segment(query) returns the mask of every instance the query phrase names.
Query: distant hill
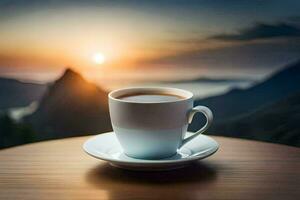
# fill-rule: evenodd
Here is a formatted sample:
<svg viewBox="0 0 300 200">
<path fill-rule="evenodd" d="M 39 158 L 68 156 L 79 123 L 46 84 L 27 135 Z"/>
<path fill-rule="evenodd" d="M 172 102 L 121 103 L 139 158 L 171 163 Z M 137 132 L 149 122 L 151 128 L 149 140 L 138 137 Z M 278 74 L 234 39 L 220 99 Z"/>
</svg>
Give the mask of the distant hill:
<svg viewBox="0 0 300 200">
<path fill-rule="evenodd" d="M 220 95 L 198 100 L 195 101 L 195 105 L 203 105 L 207 106 L 213 110 L 214 116 L 214 122 L 226 121 L 232 118 L 236 117 L 241 114 L 247 113 L 259 108 L 267 104 L 278 101 L 290 95 L 300 92 L 300 61 L 299 61 L 284 68 L 280 71 L 276 73 L 264 81 L 253 86 L 247 89 L 234 89 L 225 94 Z M 202 116 L 197 115 L 191 127 L 191 131 L 197 129 L 200 120 L 201 122 Z"/>
<path fill-rule="evenodd" d="M 300 92 L 276 103 L 262 107 L 262 108 L 252 112 L 227 121 L 221 123 L 217 123 L 211 131 L 213 133 L 231 137 L 236 137 L 266 141 L 292 145 L 300 147 Z"/>
<path fill-rule="evenodd" d="M 173 81 L 167 81 L 165 82 L 172 83 L 242 83 L 249 82 L 253 82 L 256 80 L 244 78 L 221 78 L 219 79 L 215 78 L 199 77 L 201 78 L 191 79 L 185 79 Z"/>
<path fill-rule="evenodd" d="M 59 138 L 96 133 L 100 133 L 106 131 L 111 130 L 109 116 L 108 108 L 107 93 L 93 84 L 88 82 L 79 74 L 71 69 L 67 69 L 62 76 L 50 86 L 40 102 L 40 104 L 36 112 L 25 118 L 25 121 L 31 123 L 39 135 L 40 139 Z"/>
<path fill-rule="evenodd" d="M 46 90 L 47 86 L 48 85 L 42 84 L 27 83 L 12 79 L 4 78 L 0 78 L 0 110 L 4 110 L 15 107 L 20 107 L 29 105 L 31 102 L 40 100 Z"/>
</svg>

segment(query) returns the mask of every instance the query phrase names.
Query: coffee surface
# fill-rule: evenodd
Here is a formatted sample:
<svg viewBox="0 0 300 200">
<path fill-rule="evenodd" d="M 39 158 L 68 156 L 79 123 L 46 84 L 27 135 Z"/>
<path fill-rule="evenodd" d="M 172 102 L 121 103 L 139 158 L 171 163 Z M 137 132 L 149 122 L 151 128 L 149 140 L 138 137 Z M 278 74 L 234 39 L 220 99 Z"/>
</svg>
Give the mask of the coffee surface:
<svg viewBox="0 0 300 200">
<path fill-rule="evenodd" d="M 185 98 L 180 96 L 169 94 L 161 94 L 143 93 L 137 93 L 135 94 L 131 94 L 125 95 L 118 97 L 120 99 L 133 102 L 147 103 L 151 103 L 168 102 L 175 101 Z"/>
</svg>

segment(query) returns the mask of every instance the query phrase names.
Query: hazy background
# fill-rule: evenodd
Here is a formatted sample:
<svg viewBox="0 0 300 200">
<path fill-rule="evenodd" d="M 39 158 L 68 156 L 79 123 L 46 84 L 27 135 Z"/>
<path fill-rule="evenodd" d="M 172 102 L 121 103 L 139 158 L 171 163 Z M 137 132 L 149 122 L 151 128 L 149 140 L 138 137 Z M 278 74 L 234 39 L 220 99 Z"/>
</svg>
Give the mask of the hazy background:
<svg viewBox="0 0 300 200">
<path fill-rule="evenodd" d="M 195 105 L 199 104 L 209 106 L 215 114 L 215 122 L 208 134 L 236 137 L 300 146 L 300 69 L 300 2 L 296 0 L 277 1 L 273 0 L 261 0 L 245 1 L 241 0 L 155 1 L 98 1 L 94 0 L 80 1 L 76 0 L 48 1 L 26 0 L 0 0 L 0 77 L 0 144 L 2 148 L 34 141 L 100 133 L 111 130 L 107 107 L 107 93 L 113 89 L 130 86 L 163 86 L 183 88 L 192 91 L 195 95 Z M 204 123 L 204 119 L 199 115 L 194 121 L 190 129 L 195 130 Z"/>
</svg>

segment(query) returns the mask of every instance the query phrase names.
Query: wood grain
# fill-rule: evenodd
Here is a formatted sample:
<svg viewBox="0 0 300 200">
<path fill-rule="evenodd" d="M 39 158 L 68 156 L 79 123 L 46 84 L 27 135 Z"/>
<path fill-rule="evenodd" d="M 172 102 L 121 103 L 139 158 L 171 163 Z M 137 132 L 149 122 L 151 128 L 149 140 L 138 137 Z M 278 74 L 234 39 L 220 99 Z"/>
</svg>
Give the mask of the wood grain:
<svg viewBox="0 0 300 200">
<path fill-rule="evenodd" d="M 219 137 L 214 137 L 220 144 L 220 150 L 213 156 L 184 169 L 166 172 L 134 172 L 114 168 L 103 162 L 89 156 L 84 153 L 81 146 L 88 137 L 75 138 L 43 142 L 21 146 L 0 151 L 0 199 L 107 199 L 239 199 L 300 199 L 300 149 L 286 146 L 252 141 Z"/>
</svg>

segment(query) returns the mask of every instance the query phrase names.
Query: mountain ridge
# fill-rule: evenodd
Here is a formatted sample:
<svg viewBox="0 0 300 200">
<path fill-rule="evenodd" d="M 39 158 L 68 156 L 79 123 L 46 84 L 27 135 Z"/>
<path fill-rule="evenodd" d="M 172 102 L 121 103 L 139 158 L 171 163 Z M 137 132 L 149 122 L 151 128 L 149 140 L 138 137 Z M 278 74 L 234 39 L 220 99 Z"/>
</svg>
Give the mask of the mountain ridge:
<svg viewBox="0 0 300 200">
<path fill-rule="evenodd" d="M 190 79 L 186 79 L 171 81 L 164 81 L 162 82 L 173 83 L 235 83 L 252 82 L 256 82 L 256 80 L 255 79 L 245 78 L 215 78 L 205 77 L 201 77 L 199 78 Z"/>
<path fill-rule="evenodd" d="M 252 86 L 252 87 L 245 89 L 233 89 L 228 92 L 224 94 L 197 100 L 195 101 L 195 105 L 204 105 L 209 107 L 213 110 L 216 121 L 222 121 L 223 118 L 227 119 L 233 117 L 242 113 L 248 112 L 259 107 L 264 105 L 268 103 L 277 101 L 284 97 L 297 92 L 300 91 L 300 61 L 294 63 L 289 65 L 283 69 L 274 74 L 265 80 Z"/>
<path fill-rule="evenodd" d="M 300 123 L 299 125 L 300 117 L 300 93 L 296 93 L 282 100 L 267 105 L 261 108 L 245 114 L 239 116 L 233 119 L 221 123 L 217 123 L 211 130 L 215 135 L 219 134 L 223 136 L 244 138 L 249 139 L 259 140 L 269 142 L 274 142 L 278 143 L 291 145 L 300 147 Z"/>
<path fill-rule="evenodd" d="M 299 115 L 300 111 L 300 104 L 294 105 L 300 101 L 300 95 L 290 99 L 287 97 L 300 94 L 300 61 L 288 65 L 281 70 L 271 75 L 265 80 L 247 89 L 234 89 L 224 94 L 206 98 L 195 101 L 195 105 L 203 105 L 208 107 L 213 111 L 214 117 L 214 121 L 211 127 L 209 128 L 208 133 L 215 135 L 219 135 L 252 139 L 298 146 L 300 142 L 298 142 L 300 134 L 300 127 L 298 124 L 293 117 L 298 117 L 296 121 L 300 119 Z M 205 118 L 201 115 L 196 115 L 188 130 L 195 131 L 204 124 Z M 280 118 L 284 127 L 280 127 L 280 121 L 277 120 L 276 117 Z M 279 107 L 285 102 L 286 107 Z M 290 118 L 290 122 L 285 120 Z"/>
<path fill-rule="evenodd" d="M 2 77 L 0 77 L 0 109 L 6 110 L 10 108 L 27 106 L 28 105 L 34 101 L 39 101 L 40 99 L 43 95 L 46 90 L 47 86 L 46 84 L 41 84 L 24 82 L 14 79 Z"/>
</svg>

